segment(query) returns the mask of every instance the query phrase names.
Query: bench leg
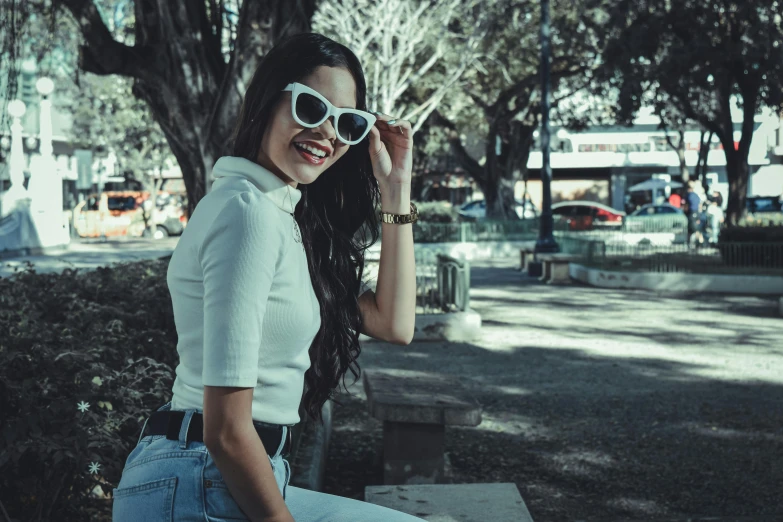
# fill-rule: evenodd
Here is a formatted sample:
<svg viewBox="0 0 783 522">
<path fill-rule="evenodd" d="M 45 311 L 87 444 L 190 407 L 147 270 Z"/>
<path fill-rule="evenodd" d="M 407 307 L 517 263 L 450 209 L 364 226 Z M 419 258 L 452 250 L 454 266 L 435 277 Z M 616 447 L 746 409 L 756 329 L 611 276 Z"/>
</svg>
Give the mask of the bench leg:
<svg viewBox="0 0 783 522">
<path fill-rule="evenodd" d="M 552 262 L 548 261 L 542 261 L 542 273 L 539 279 L 542 282 L 547 282 L 551 277 L 552 266 Z"/>
<path fill-rule="evenodd" d="M 384 468 L 384 485 L 415 484 L 429 484 L 444 483 L 444 442 L 445 426 L 438 424 L 430 424 L 395 422 L 384 421 L 383 430 L 384 452 L 383 456 Z"/>
<path fill-rule="evenodd" d="M 551 274 L 551 278 L 549 283 L 554 284 L 565 284 L 570 282 L 569 263 L 552 263 Z"/>
</svg>

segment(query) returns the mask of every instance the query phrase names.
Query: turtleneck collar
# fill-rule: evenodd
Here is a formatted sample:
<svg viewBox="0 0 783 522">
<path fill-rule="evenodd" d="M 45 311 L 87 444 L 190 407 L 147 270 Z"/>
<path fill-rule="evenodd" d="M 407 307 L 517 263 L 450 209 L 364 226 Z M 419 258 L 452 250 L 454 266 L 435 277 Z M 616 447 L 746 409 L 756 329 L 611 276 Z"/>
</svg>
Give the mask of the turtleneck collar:
<svg viewBox="0 0 783 522">
<path fill-rule="evenodd" d="M 266 168 L 245 158 L 230 156 L 223 156 L 217 160 L 213 168 L 213 175 L 216 181 L 221 178 L 239 177 L 247 179 L 257 187 L 280 208 L 289 213 L 293 212 L 302 195 L 300 190 L 289 185 Z"/>
</svg>

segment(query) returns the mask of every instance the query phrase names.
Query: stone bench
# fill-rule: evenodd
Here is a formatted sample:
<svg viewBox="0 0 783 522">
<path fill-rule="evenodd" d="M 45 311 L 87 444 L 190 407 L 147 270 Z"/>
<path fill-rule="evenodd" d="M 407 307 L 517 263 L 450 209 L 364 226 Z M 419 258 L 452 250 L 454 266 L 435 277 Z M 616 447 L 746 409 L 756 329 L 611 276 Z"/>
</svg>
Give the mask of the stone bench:
<svg viewBox="0 0 783 522">
<path fill-rule="evenodd" d="M 562 284 L 570 282 L 569 264 L 579 259 L 578 255 L 562 253 L 542 253 L 537 256 L 538 260 L 542 262 L 542 274 L 539 280 L 552 284 Z"/>
<path fill-rule="evenodd" d="M 529 262 L 533 260 L 534 256 L 536 241 L 530 241 L 522 244 L 520 251 L 520 272 L 527 272 Z"/>
<path fill-rule="evenodd" d="M 365 486 L 365 501 L 371 503 L 392 509 L 433 522 L 461 521 L 466 522 L 490 521 L 495 522 L 533 522 L 516 485 L 512 483 L 481 483 L 477 484 L 438 484 L 395 486 Z"/>
<path fill-rule="evenodd" d="M 481 423 L 481 407 L 470 395 L 458 379 L 446 375 L 408 370 L 391 370 L 363 369 L 362 378 L 370 416 L 383 421 L 383 452 L 384 484 L 434 484 L 444 482 L 444 446 L 445 426 L 450 425 L 476 426 Z"/>
</svg>

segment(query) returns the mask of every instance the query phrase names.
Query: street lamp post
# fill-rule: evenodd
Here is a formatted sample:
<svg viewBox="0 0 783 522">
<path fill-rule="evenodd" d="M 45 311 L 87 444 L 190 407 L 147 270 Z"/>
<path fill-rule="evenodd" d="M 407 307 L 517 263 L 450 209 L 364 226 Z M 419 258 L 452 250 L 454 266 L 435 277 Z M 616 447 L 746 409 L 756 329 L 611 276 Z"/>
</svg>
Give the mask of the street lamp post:
<svg viewBox="0 0 783 522">
<path fill-rule="evenodd" d="M 542 190 L 542 209 L 540 217 L 539 236 L 535 246 L 536 261 L 528 265 L 528 274 L 532 276 L 541 276 L 542 266 L 537 257 L 538 253 L 549 253 L 558 252 L 559 248 L 553 236 L 553 222 L 551 190 L 552 171 L 550 161 L 550 126 L 549 122 L 550 102 L 550 17 L 549 0 L 541 0 L 541 20 L 540 29 L 541 51 L 542 108 L 541 146 L 543 163 L 541 172 Z"/>
<path fill-rule="evenodd" d="M 10 148 L 10 152 L 8 160 L 10 178 L 11 184 L 8 190 L 0 195 L 0 217 L 4 217 L 13 211 L 18 201 L 25 199 L 29 197 L 28 191 L 24 186 L 25 179 L 24 175 L 25 163 L 23 143 L 23 128 L 21 119 L 26 111 L 26 105 L 20 100 L 13 100 L 8 105 L 8 112 L 12 118 Z"/>
</svg>

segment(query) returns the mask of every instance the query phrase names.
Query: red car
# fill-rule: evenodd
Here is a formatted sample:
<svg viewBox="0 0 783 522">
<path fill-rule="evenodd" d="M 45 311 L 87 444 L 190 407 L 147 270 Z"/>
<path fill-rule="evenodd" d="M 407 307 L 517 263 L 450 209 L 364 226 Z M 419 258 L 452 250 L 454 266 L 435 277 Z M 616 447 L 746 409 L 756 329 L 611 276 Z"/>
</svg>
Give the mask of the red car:
<svg viewBox="0 0 783 522">
<path fill-rule="evenodd" d="M 565 201 L 551 205 L 555 221 L 567 222 L 569 230 L 591 230 L 597 228 L 602 228 L 621 227 L 626 214 L 622 211 L 617 210 L 597 202 L 587 201 Z"/>
</svg>

